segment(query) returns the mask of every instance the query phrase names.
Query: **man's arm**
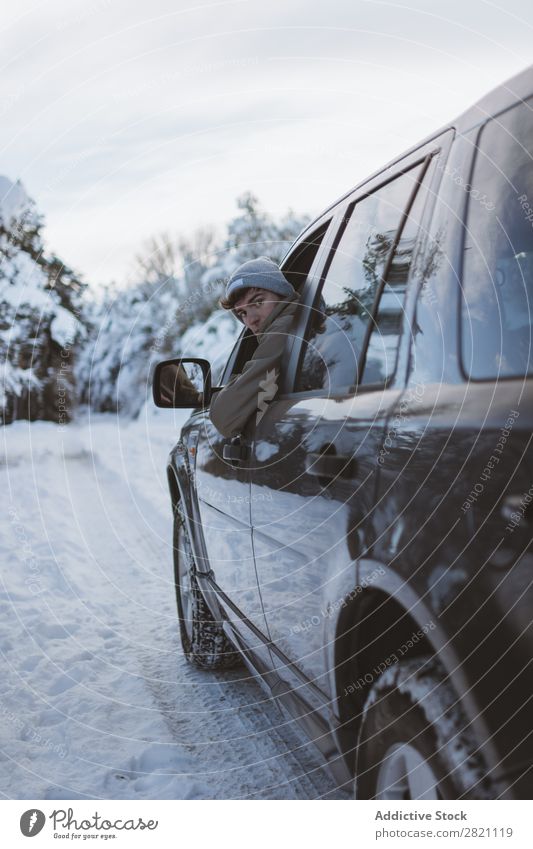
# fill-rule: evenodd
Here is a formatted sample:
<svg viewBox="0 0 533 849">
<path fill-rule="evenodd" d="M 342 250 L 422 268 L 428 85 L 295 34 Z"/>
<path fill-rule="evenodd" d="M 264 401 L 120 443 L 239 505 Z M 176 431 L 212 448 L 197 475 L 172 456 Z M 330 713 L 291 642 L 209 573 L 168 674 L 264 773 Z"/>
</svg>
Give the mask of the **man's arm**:
<svg viewBox="0 0 533 849">
<path fill-rule="evenodd" d="M 199 392 L 188 377 L 184 368 L 180 364 L 179 368 L 174 364 L 163 367 L 160 379 L 160 392 L 162 400 L 167 402 L 169 406 L 173 406 L 177 394 L 181 392 L 182 396 L 181 400 L 183 404 L 186 399 L 185 393 L 189 393 L 192 404 L 202 403 L 203 394 Z"/>
<path fill-rule="evenodd" d="M 297 307 L 297 301 L 291 301 L 270 325 L 265 333 L 260 335 L 258 346 L 252 357 L 245 365 L 241 374 L 234 375 L 225 387 L 212 396 L 209 415 L 212 422 L 222 435 L 229 438 L 241 432 L 250 417 L 257 413 L 262 414 L 277 392 L 281 360 L 287 337 L 290 333 L 294 315 Z"/>
</svg>

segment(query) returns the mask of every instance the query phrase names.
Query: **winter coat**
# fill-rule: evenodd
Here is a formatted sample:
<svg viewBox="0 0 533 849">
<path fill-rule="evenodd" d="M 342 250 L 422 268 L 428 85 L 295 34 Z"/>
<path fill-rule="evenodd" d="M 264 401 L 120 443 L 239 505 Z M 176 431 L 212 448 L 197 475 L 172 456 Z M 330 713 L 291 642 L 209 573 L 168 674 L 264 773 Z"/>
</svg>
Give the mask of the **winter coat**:
<svg viewBox="0 0 533 849">
<path fill-rule="evenodd" d="M 234 375 L 222 390 L 213 393 L 209 413 L 211 421 L 222 435 L 228 438 L 241 433 L 249 419 L 254 416 L 257 424 L 266 410 L 268 403 L 274 398 L 279 386 L 280 365 L 288 335 L 290 336 L 294 317 L 300 297 L 296 294 L 292 299 L 278 302 L 266 319 L 257 336 L 258 346 L 252 357 L 245 365 L 241 374 Z"/>
</svg>

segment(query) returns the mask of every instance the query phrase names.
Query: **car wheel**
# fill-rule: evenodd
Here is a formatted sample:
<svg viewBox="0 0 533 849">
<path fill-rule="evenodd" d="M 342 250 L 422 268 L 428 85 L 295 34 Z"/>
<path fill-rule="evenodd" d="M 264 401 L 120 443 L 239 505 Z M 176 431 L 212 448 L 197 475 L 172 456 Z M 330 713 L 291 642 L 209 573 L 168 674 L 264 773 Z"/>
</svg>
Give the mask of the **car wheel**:
<svg viewBox="0 0 533 849">
<path fill-rule="evenodd" d="M 490 798 L 490 789 L 476 743 L 453 690 L 447 682 L 445 673 L 436 658 L 423 657 L 399 663 L 389 668 L 373 685 L 366 700 L 358 740 L 355 786 L 355 798 L 392 800 L 405 799 L 466 799 Z"/>
<path fill-rule="evenodd" d="M 208 669 L 229 668 L 241 664 L 240 654 L 227 639 L 220 623 L 215 621 L 204 599 L 196 577 L 196 567 L 192 548 L 186 526 L 181 501 L 175 510 L 174 521 L 174 571 L 177 607 L 182 647 L 187 659 L 199 668 Z"/>
</svg>

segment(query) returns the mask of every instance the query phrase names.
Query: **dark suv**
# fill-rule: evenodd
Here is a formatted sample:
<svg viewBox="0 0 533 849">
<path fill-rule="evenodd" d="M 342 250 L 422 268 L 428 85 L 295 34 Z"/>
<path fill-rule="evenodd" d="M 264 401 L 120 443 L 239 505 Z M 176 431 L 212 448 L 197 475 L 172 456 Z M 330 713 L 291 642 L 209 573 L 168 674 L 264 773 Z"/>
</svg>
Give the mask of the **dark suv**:
<svg viewBox="0 0 533 849">
<path fill-rule="evenodd" d="M 404 799 L 531 798 L 533 792 L 532 463 L 533 149 L 533 67 L 484 98 L 461 117 L 374 174 L 331 206 L 302 233 L 281 263 L 283 272 L 300 293 L 301 303 L 285 350 L 280 390 L 258 422 L 243 437 L 225 440 L 210 423 L 211 372 L 207 360 L 175 360 L 157 365 L 153 396 L 160 406 L 195 406 L 169 459 L 168 476 L 175 518 L 175 580 L 183 646 L 188 657 L 203 667 L 229 666 L 241 658 L 301 723 L 341 782 L 354 781 L 356 798 Z M 254 350 L 255 337 L 244 329 L 218 383 L 239 372 Z M 203 396 L 163 392 L 165 369 L 185 368 Z"/>
</svg>

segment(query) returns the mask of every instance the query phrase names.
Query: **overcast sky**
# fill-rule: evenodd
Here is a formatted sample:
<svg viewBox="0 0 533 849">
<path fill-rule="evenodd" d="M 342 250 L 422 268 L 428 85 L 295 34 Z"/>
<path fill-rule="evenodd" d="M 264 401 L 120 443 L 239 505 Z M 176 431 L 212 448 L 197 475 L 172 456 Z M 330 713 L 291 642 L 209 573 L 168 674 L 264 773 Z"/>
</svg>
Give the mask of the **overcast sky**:
<svg viewBox="0 0 533 849">
<path fill-rule="evenodd" d="M 403 3 L 374 0 L 224 0 L 212 3 L 177 0 L 18 0 L 17 4 L 3 0 L 0 26 L 2 42 L 0 86 L 1 174 L 23 183 L 46 217 L 46 244 L 92 283 L 125 282 L 131 274 L 134 254 L 148 237 L 162 230 L 188 235 L 200 224 L 223 225 L 235 212 L 235 198 L 245 190 L 252 190 L 271 214 L 280 215 L 290 206 L 299 213 L 315 214 L 373 170 L 455 116 L 496 85 L 533 62 L 533 5 L 530 0 L 407 0 Z"/>
</svg>

